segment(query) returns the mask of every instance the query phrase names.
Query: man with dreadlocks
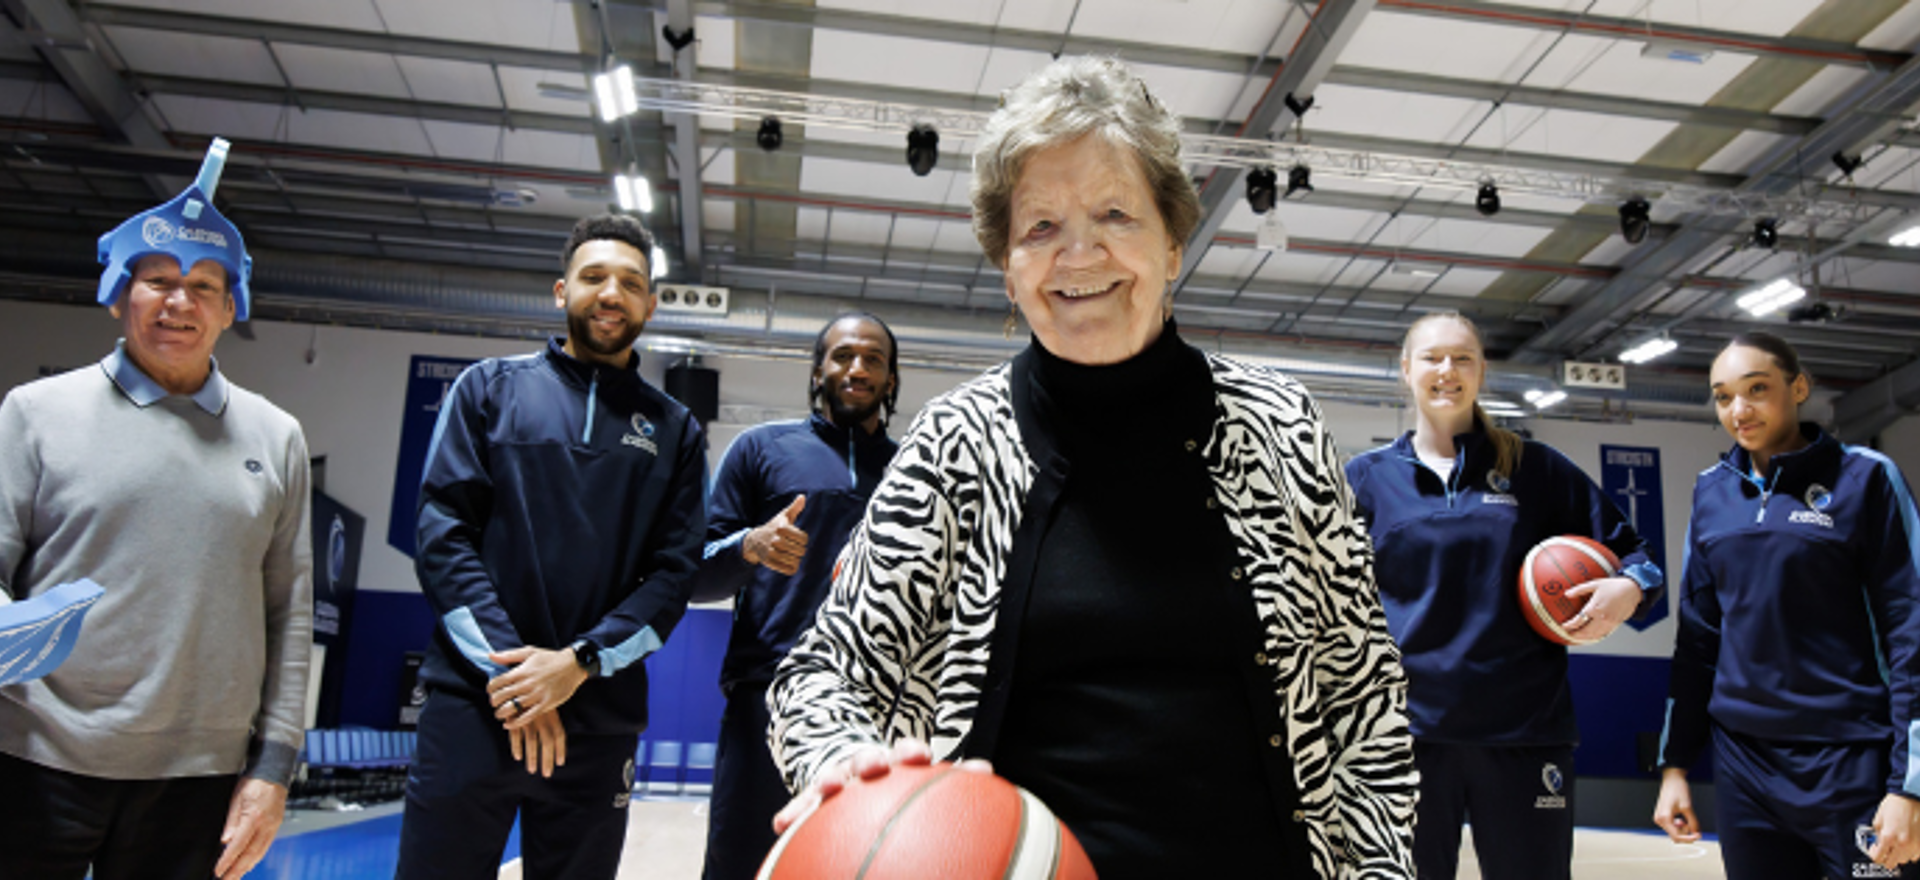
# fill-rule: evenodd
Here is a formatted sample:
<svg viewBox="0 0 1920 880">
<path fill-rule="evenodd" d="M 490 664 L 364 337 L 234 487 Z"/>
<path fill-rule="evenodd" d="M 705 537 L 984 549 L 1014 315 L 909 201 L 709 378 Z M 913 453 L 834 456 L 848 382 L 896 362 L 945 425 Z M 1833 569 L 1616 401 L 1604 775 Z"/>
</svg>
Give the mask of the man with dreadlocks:
<svg viewBox="0 0 1920 880">
<path fill-rule="evenodd" d="M 870 313 L 846 313 L 827 324 L 816 338 L 809 381 L 810 418 L 761 424 L 742 433 L 729 445 L 715 472 L 709 500 L 708 541 L 693 600 L 736 599 L 732 631 L 719 682 L 727 700 L 717 751 L 704 876 L 708 880 L 751 878 L 775 841 L 771 818 L 791 798 L 768 750 L 766 692 L 775 670 L 797 637 L 810 625 L 831 584 L 834 563 L 898 447 L 885 430 L 896 409 L 899 389 L 897 347 L 889 327 Z"/>
</svg>

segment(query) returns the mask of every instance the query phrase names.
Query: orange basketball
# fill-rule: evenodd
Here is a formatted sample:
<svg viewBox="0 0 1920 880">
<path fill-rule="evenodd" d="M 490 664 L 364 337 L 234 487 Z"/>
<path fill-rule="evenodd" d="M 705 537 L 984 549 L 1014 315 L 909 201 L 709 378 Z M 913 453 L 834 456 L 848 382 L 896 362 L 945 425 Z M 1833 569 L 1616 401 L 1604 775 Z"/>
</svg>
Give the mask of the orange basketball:
<svg viewBox="0 0 1920 880">
<path fill-rule="evenodd" d="M 1615 575 L 1620 569 L 1619 560 L 1607 547 L 1585 536 L 1567 535 L 1547 538 L 1534 547 L 1525 558 L 1518 581 L 1519 602 L 1523 616 L 1536 632 L 1551 641 L 1564 645 L 1582 645 L 1597 642 L 1597 638 L 1583 637 L 1568 631 L 1564 625 L 1575 617 L 1586 604 L 1586 598 L 1574 599 L 1566 596 L 1566 591 L 1577 585 Z"/>
<path fill-rule="evenodd" d="M 994 774 L 961 770 L 945 763 L 928 766 L 894 766 L 887 775 L 871 781 L 854 780 L 788 829 L 762 864 L 757 880 L 999 880 L 1005 878 L 1096 880 L 1095 871 L 1075 838 L 1038 798 Z"/>
</svg>

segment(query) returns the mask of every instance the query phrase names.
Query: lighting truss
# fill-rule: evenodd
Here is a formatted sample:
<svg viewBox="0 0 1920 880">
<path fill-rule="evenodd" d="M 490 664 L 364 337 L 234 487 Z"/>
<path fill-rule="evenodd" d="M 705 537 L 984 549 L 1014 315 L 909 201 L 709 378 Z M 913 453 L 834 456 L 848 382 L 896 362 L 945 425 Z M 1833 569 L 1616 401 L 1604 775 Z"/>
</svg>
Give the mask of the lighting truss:
<svg viewBox="0 0 1920 880">
<path fill-rule="evenodd" d="M 1637 195 L 1674 212 L 1750 217 L 1796 218 L 1824 226 L 1854 227 L 1874 219 L 1884 208 L 1851 200 L 1716 189 L 1672 182 L 1592 175 L 1203 134 L 1182 136 L 1184 159 L 1194 164 L 1245 169 L 1306 166 L 1316 175 L 1379 183 L 1443 188 L 1475 195 L 1490 182 L 1503 194 L 1523 194 L 1588 203 L 1614 204 Z M 981 134 L 989 113 L 674 80 L 635 77 L 633 81 L 638 109 L 715 116 L 756 121 L 771 116 L 796 124 L 862 131 L 907 131 L 917 124 L 929 124 L 954 141 L 968 141 Z"/>
</svg>

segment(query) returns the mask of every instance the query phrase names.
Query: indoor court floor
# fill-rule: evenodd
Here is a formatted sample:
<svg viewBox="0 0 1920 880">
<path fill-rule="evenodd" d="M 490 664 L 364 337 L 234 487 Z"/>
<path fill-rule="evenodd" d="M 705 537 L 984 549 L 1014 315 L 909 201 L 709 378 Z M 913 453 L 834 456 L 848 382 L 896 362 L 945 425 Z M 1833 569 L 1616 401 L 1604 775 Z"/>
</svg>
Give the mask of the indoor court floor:
<svg viewBox="0 0 1920 880">
<path fill-rule="evenodd" d="M 351 813 L 292 811 L 280 839 L 251 877 L 275 880 L 387 880 L 392 876 L 400 822 L 398 803 Z M 1724 877 L 1716 842 L 1686 846 L 1674 845 L 1657 832 L 1581 829 L 1577 833 L 1573 875 L 1576 880 L 1687 880 Z M 704 797 L 635 799 L 620 880 L 695 880 L 699 877 L 706 825 Z M 510 841 L 501 880 L 520 880 L 516 840 Z M 1477 864 L 1470 843 L 1463 848 L 1461 880 L 1478 880 Z"/>
</svg>

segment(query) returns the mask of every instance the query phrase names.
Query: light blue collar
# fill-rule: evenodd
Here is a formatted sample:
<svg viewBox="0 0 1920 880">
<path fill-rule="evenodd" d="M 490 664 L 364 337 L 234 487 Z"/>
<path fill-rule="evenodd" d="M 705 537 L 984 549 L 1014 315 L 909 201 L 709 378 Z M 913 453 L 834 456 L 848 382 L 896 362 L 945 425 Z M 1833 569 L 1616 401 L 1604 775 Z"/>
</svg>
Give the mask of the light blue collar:
<svg viewBox="0 0 1920 880">
<path fill-rule="evenodd" d="M 169 396 L 168 392 L 140 368 L 125 352 L 125 339 L 116 342 L 116 348 L 100 362 L 101 368 L 123 394 L 138 407 L 145 408 Z M 210 356 L 211 364 L 208 378 L 200 390 L 190 395 L 195 404 L 208 413 L 217 417 L 223 414 L 229 395 L 229 384 L 218 368 L 217 360 Z"/>
</svg>

